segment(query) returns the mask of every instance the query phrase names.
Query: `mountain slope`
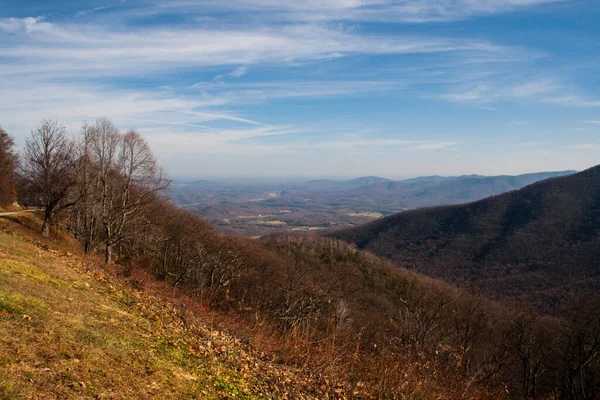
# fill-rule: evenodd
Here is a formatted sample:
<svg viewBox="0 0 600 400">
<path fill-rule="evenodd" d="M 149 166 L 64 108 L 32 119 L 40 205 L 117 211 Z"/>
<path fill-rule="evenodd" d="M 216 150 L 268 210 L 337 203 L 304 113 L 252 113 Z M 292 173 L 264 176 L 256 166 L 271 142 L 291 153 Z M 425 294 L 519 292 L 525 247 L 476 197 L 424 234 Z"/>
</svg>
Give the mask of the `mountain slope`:
<svg viewBox="0 0 600 400">
<path fill-rule="evenodd" d="M 594 292 L 600 288 L 600 166 L 576 174 L 542 181 L 521 189 L 468 204 L 413 210 L 400 213 L 354 228 L 332 233 L 331 236 L 350 242 L 382 256 L 388 257 L 400 265 L 455 283 L 469 282 L 495 296 L 519 298 L 532 302 L 545 311 L 555 312 L 567 298 Z"/>
<path fill-rule="evenodd" d="M 233 336 L 217 330 L 196 320 L 192 312 L 171 301 L 134 289 L 64 250 L 57 251 L 26 238 L 31 234 L 19 228 L 29 223 L 28 217 L 11 217 L 12 221 L 0 218 L 0 344 L 0 399 L 90 399 L 94 398 L 133 399 L 200 398 L 204 399 L 301 398 L 321 398 L 325 392 L 311 392 L 307 379 L 300 370 L 276 364 L 254 349 Z"/>
<path fill-rule="evenodd" d="M 192 274 L 185 273 L 181 264 L 164 263 L 164 259 L 129 260 L 100 267 L 92 254 L 83 259 L 68 253 L 79 248 L 73 237 L 58 230 L 51 239 L 38 236 L 40 221 L 29 215 L 0 219 L 0 398 L 217 398 L 240 399 L 263 398 L 353 398 L 486 399 L 576 397 L 583 392 L 595 399 L 600 380 L 597 352 L 599 302 L 573 303 L 573 312 L 562 314 L 560 322 L 514 308 L 510 308 L 403 269 L 339 241 L 312 237 L 272 237 L 256 241 L 214 236 L 203 226 L 181 224 L 180 217 L 188 222 L 196 218 L 177 207 L 170 213 L 163 207 L 163 223 L 173 224 L 184 242 L 169 241 L 171 246 L 181 243 L 189 252 L 177 252 L 186 262 L 201 249 L 201 259 L 191 260 Z M 222 255 L 233 254 L 243 267 L 238 279 L 223 284 L 222 268 L 231 265 Z M 216 273 L 227 291 L 204 292 L 203 275 Z M 530 385 L 529 365 L 535 365 L 536 382 Z M 225 326 L 237 335 L 216 331 L 213 326 Z"/>
</svg>

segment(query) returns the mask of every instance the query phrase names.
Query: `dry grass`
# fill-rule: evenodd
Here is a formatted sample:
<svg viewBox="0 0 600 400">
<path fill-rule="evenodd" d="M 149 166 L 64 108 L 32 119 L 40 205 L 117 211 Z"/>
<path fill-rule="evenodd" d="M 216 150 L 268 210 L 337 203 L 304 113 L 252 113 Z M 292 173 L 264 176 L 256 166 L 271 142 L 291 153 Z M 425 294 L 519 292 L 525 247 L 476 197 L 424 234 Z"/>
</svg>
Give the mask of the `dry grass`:
<svg viewBox="0 0 600 400">
<path fill-rule="evenodd" d="M 295 371 L 269 364 L 236 338 L 205 325 L 196 325 L 186 317 L 185 310 L 165 300 L 134 289 L 114 279 L 99 269 L 83 263 L 79 256 L 60 250 L 54 250 L 27 232 L 36 222 L 33 217 L 0 219 L 0 348 L 0 399 L 111 398 L 151 399 L 182 398 L 308 398 L 319 397 L 304 392 L 293 383 Z"/>
</svg>

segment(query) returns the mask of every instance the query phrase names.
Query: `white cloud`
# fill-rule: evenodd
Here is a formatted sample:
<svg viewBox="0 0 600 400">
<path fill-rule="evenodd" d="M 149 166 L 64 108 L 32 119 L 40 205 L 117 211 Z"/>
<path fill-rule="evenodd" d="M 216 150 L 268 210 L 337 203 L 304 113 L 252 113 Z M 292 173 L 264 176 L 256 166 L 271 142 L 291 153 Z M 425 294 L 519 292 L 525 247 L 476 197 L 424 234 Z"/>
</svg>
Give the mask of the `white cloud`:
<svg viewBox="0 0 600 400">
<path fill-rule="evenodd" d="M 27 34 L 49 32 L 52 28 L 52 24 L 45 22 L 43 17 L 27 17 L 25 18 L 4 18 L 0 19 L 0 31 L 4 31 L 13 34 L 23 33 Z"/>
<path fill-rule="evenodd" d="M 456 146 L 459 143 L 455 142 L 428 142 L 420 144 L 419 144 L 414 147 L 415 149 L 430 150 L 440 149 L 452 147 Z"/>
<path fill-rule="evenodd" d="M 0 78 L 4 83 L 0 90 L 0 117 L 13 121 L 11 127 L 18 136 L 23 137 L 34 123 L 46 117 L 57 117 L 70 126 L 102 116 L 129 124 L 134 121 L 163 121 L 162 126 L 177 120 L 176 115 L 187 115 L 190 120 L 185 122 L 191 128 L 213 121 L 224 121 L 262 126 L 267 124 L 228 111 L 225 107 L 282 98 L 351 95 L 361 93 L 390 92 L 405 87 L 403 82 L 384 80 L 344 80 L 260 82 L 237 84 L 223 78 L 244 76 L 252 64 L 289 66 L 297 62 L 321 60 L 355 55 L 453 53 L 467 52 L 480 54 L 511 53 L 509 49 L 480 40 L 457 38 L 435 38 L 424 36 L 387 36 L 359 34 L 350 30 L 319 24 L 285 24 L 257 29 L 248 27 L 166 27 L 144 30 L 121 26 L 100 26 L 84 19 L 58 24 L 38 18 L 0 19 L 0 41 L 4 35 L 11 35 L 2 53 L 6 61 L 0 68 Z M 108 85 L 77 82 L 94 82 L 103 77 L 138 78 L 166 70 L 235 66 L 235 69 L 212 82 L 193 85 L 199 92 L 177 94 L 177 88 L 152 88 L 126 89 Z"/>
<path fill-rule="evenodd" d="M 14 22 L 2 20 L 19 40 L 14 45 L 3 48 L 3 56 L 12 61 L 3 67 L 0 73 L 16 75 L 34 72 L 56 76 L 71 76 L 75 73 L 102 76 L 148 73 L 165 68 L 243 65 L 226 76 L 239 77 L 246 73 L 249 64 L 288 63 L 336 58 L 356 54 L 418 54 L 468 51 L 482 53 L 506 52 L 510 50 L 484 41 L 455 38 L 438 38 L 414 36 L 393 36 L 359 35 L 348 31 L 312 24 L 292 25 L 255 30 L 237 29 L 182 28 L 159 28 L 144 32 L 131 31 L 127 32 L 85 24 L 59 26 L 43 22 L 44 28 L 38 30 L 39 22 L 32 23 L 27 34 L 14 31 Z M 23 72 L 21 65 L 28 67 Z M 21 25 L 28 24 L 20 20 Z"/>
<path fill-rule="evenodd" d="M 220 79 L 220 78 L 229 76 L 232 77 L 240 77 L 247 74 L 247 70 L 248 70 L 247 66 L 240 66 L 228 74 L 222 75 L 217 76 L 215 79 Z"/>
<path fill-rule="evenodd" d="M 438 97 L 444 100 L 459 103 L 470 103 L 476 105 L 489 104 L 500 101 L 509 100 L 522 100 L 527 99 L 548 102 L 548 97 L 559 90 L 566 90 L 561 85 L 557 84 L 554 81 L 542 80 L 519 83 L 512 82 L 502 84 L 494 82 L 477 84 L 477 87 L 463 91 L 443 94 Z"/>
<path fill-rule="evenodd" d="M 80 17 L 93 13 L 100 11 L 102 11 L 112 8 L 109 6 L 98 6 L 100 7 L 96 7 L 89 9 L 76 12 L 75 17 Z"/>
<path fill-rule="evenodd" d="M 219 114 L 203 112 L 194 111 L 182 109 L 165 109 L 164 111 L 176 112 L 186 114 L 188 114 L 203 118 L 205 120 L 226 120 L 245 123 L 253 125 L 265 125 L 265 124 L 255 121 L 235 116 L 224 114 Z"/>
<path fill-rule="evenodd" d="M 395 148 L 402 147 L 407 149 L 422 150 L 430 150 L 441 149 L 456 146 L 458 142 L 421 140 L 389 139 L 373 137 L 371 138 L 362 138 L 360 134 L 355 135 L 343 135 L 342 139 L 330 141 L 324 141 L 313 143 L 294 143 L 293 146 L 295 149 L 304 148 L 313 148 L 340 149 L 368 148 L 377 147 L 388 148 L 392 147 Z"/>
<path fill-rule="evenodd" d="M 274 154 L 289 153 L 302 153 L 312 150 L 340 151 L 344 152 L 369 149 L 382 149 L 386 151 L 393 149 L 418 150 L 434 150 L 455 147 L 457 142 L 426 140 L 387 139 L 372 137 L 364 137 L 360 134 L 337 134 L 338 139 L 313 141 L 309 142 L 300 139 L 304 133 L 312 131 L 308 129 L 303 129 L 281 126 L 271 126 L 248 129 L 230 129 L 189 132 L 182 132 L 177 129 L 169 130 L 162 128 L 154 128 L 144 129 L 146 136 L 151 144 L 166 154 L 245 153 L 253 154 L 264 153 Z M 262 138 L 283 135 L 292 136 L 283 143 L 277 143 L 270 141 L 266 144 L 263 140 L 255 141 Z"/>
<path fill-rule="evenodd" d="M 564 0 L 482 0 L 478 1 L 468 0 L 333 0 L 326 1 L 318 0 L 298 1 L 294 0 L 209 0 L 203 2 L 201 6 L 210 9 L 231 10 L 241 10 L 274 14 L 273 18 L 293 20 L 318 21 L 371 21 L 417 23 L 464 20 L 476 16 L 502 13 L 514 11 L 528 7 L 558 2 Z M 200 5 L 196 2 L 188 0 L 171 2 L 168 7 L 172 9 L 197 9 Z"/>
<path fill-rule="evenodd" d="M 532 82 L 526 83 L 510 88 L 506 94 L 510 96 L 523 98 L 526 97 L 532 97 L 552 92 L 560 88 L 559 85 L 554 84 L 547 81 L 540 81 L 536 82 Z"/>
<path fill-rule="evenodd" d="M 592 100 L 576 95 L 568 96 L 553 97 L 545 99 L 546 102 L 555 104 L 563 106 L 574 107 L 581 107 L 585 108 L 590 107 L 600 107 L 600 100 Z"/>
<path fill-rule="evenodd" d="M 591 144 L 588 143 L 584 144 L 579 144 L 567 146 L 568 148 L 585 150 L 594 149 L 600 148 L 600 145 L 596 144 Z"/>
<path fill-rule="evenodd" d="M 220 98 L 225 102 L 234 104 L 255 103 L 264 102 L 275 99 L 310 97 L 351 96 L 369 93 L 390 93 L 401 90 L 407 86 L 403 81 L 370 80 L 366 81 L 360 80 L 347 81 L 341 80 L 325 80 L 323 81 L 281 81 L 255 82 L 240 84 L 219 82 L 215 83 L 200 82 L 192 86 L 192 88 L 201 90 L 205 93 L 211 93 Z"/>
</svg>

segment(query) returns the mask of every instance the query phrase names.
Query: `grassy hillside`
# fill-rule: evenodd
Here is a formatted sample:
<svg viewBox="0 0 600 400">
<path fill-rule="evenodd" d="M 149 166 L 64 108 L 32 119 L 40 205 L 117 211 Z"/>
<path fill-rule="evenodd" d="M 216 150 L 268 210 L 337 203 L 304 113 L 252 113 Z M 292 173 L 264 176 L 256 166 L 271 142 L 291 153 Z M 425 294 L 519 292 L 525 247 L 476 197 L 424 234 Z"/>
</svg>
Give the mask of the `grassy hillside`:
<svg viewBox="0 0 600 400">
<path fill-rule="evenodd" d="M 117 399 L 216 398 L 318 398 L 330 391 L 332 395 L 345 392 L 332 382 L 330 388 L 322 388 L 299 370 L 275 364 L 263 353 L 255 350 L 235 337 L 203 324 L 188 310 L 180 305 L 133 288 L 67 251 L 63 240 L 47 243 L 40 242 L 23 226 L 38 224 L 32 217 L 0 218 L 0 363 L 0 399 L 113 398 Z M 53 245 L 63 250 L 52 250 Z"/>
<path fill-rule="evenodd" d="M 595 293 L 600 289 L 600 247 L 598 243 L 600 231 L 600 166 L 574 175 L 551 179 L 533 184 L 522 189 L 468 204 L 406 211 L 365 225 L 333 233 L 332 236 L 355 244 L 359 247 L 391 259 L 402 266 L 455 283 L 469 283 L 499 297 L 518 298 L 537 305 L 542 310 L 556 313 L 570 299 Z"/>
</svg>

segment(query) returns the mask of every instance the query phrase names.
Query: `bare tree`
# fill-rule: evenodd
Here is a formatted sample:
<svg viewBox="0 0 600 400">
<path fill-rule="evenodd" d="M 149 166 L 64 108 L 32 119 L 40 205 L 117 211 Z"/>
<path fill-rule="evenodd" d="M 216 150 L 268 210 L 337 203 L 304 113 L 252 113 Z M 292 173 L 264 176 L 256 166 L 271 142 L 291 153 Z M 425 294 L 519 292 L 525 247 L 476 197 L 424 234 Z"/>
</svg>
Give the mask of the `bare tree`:
<svg viewBox="0 0 600 400">
<path fill-rule="evenodd" d="M 578 399 L 596 399 L 600 397 L 600 297 L 595 296 L 574 302 L 567 310 L 562 322 L 565 326 L 561 345 L 558 351 L 558 358 L 562 367 L 560 371 L 561 381 L 560 390 L 561 398 Z"/>
<path fill-rule="evenodd" d="M 78 143 L 78 154 L 81 165 L 78 183 L 77 190 L 81 199 L 75 207 L 71 214 L 70 229 L 83 243 L 85 252 L 89 254 L 97 248 L 99 240 L 99 222 L 100 216 L 99 207 L 97 199 L 94 195 L 98 188 L 97 171 L 96 165 L 93 165 L 91 157 L 90 135 L 93 128 L 86 123 L 82 128 L 82 134 L 81 139 Z"/>
<path fill-rule="evenodd" d="M 147 143 L 137 132 L 133 131 L 123 134 L 107 119 L 99 119 L 94 127 L 88 130 L 86 140 L 86 151 L 88 162 L 91 168 L 95 170 L 95 179 L 90 185 L 88 196 L 94 199 L 102 231 L 106 263 L 110 262 L 114 247 L 133 233 L 127 229 L 144 219 L 144 211 L 148 205 L 155 201 L 158 195 L 169 187 L 169 182 L 165 177 L 163 170 L 159 167 Z"/>
<path fill-rule="evenodd" d="M 444 316 L 447 312 L 448 300 L 443 296 L 432 295 L 434 292 L 421 287 L 414 281 L 399 281 L 394 288 L 394 294 L 400 306 L 398 313 L 394 320 L 398 324 L 395 339 L 418 355 L 424 356 L 436 350 L 441 343 L 448 328 L 448 322 L 444 320 Z"/>
<path fill-rule="evenodd" d="M 23 175 L 33 193 L 39 198 L 39 202 L 44 208 L 44 221 L 42 227 L 42 234 L 48 237 L 54 216 L 62 210 L 75 204 L 78 198 L 72 196 L 77 180 L 77 160 L 75 156 L 75 142 L 67 136 L 65 127 L 55 121 L 43 120 L 40 126 L 31 132 L 31 136 L 27 139 L 23 155 Z"/>
<path fill-rule="evenodd" d="M 17 157 L 13 149 L 14 143 L 11 137 L 0 127 L 0 206 L 8 205 L 15 201 L 15 172 L 17 164 Z"/>
</svg>

